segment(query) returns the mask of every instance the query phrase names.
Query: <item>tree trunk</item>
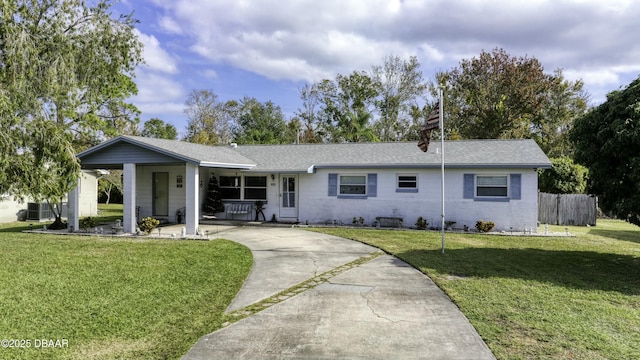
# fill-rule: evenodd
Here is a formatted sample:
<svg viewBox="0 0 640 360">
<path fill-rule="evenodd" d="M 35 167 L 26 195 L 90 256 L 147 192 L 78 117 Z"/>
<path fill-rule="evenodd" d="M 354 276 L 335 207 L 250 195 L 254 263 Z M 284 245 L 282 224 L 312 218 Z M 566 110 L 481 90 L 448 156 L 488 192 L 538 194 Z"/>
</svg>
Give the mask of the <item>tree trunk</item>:
<svg viewBox="0 0 640 360">
<path fill-rule="evenodd" d="M 106 199 L 106 204 L 108 205 L 110 201 L 111 191 L 113 187 L 113 184 L 111 183 L 109 183 L 109 187 L 107 191 L 105 191 Z"/>
<path fill-rule="evenodd" d="M 67 224 L 62 221 L 61 216 L 61 209 L 56 203 L 53 207 L 52 205 L 48 200 L 47 203 L 55 218 L 54 222 L 49 226 L 50 231 L 51 230 L 58 230 L 65 229 L 67 228 Z"/>
</svg>

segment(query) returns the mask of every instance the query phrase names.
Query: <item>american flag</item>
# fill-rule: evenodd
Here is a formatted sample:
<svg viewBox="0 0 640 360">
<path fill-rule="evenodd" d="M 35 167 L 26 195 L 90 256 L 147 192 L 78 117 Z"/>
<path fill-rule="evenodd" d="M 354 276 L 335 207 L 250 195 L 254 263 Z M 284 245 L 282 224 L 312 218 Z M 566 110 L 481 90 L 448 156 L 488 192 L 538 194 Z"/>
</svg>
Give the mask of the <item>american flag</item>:
<svg viewBox="0 0 640 360">
<path fill-rule="evenodd" d="M 420 131 L 420 141 L 418 142 L 418 146 L 423 152 L 427 153 L 432 130 L 439 129 L 439 102 L 437 102 L 433 111 L 429 115 L 425 121 L 424 125 Z"/>
</svg>

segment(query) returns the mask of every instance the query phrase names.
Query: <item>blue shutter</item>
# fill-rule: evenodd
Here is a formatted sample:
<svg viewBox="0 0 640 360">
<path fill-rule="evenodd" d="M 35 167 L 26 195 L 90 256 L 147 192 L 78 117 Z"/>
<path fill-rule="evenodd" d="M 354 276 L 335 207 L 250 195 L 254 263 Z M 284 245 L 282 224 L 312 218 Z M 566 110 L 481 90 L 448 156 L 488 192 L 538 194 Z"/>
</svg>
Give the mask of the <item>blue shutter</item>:
<svg viewBox="0 0 640 360">
<path fill-rule="evenodd" d="M 337 179 L 338 174 L 332 173 L 331 172 L 328 176 L 328 196 L 337 196 L 337 189 L 338 177 Z"/>
<path fill-rule="evenodd" d="M 377 197 L 377 174 L 373 173 L 374 174 L 368 174 L 367 179 L 367 196 L 370 197 Z"/>
<path fill-rule="evenodd" d="M 474 174 L 464 174 L 463 196 L 464 199 L 473 199 L 474 197 L 475 192 L 474 185 Z"/>
<path fill-rule="evenodd" d="M 520 200 L 521 198 L 521 174 L 510 174 L 510 198 L 514 200 Z"/>
</svg>

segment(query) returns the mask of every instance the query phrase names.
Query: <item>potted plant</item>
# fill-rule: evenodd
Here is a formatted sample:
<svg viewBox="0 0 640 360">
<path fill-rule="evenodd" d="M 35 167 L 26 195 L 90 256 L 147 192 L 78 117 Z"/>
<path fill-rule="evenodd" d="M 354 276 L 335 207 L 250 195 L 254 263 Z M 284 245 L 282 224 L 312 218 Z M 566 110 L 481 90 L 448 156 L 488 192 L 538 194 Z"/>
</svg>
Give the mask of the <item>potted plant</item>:
<svg viewBox="0 0 640 360">
<path fill-rule="evenodd" d="M 428 225 L 428 221 L 424 218 L 421 215 L 417 220 L 415 224 L 417 229 L 420 230 L 426 230 L 426 229 Z"/>
</svg>

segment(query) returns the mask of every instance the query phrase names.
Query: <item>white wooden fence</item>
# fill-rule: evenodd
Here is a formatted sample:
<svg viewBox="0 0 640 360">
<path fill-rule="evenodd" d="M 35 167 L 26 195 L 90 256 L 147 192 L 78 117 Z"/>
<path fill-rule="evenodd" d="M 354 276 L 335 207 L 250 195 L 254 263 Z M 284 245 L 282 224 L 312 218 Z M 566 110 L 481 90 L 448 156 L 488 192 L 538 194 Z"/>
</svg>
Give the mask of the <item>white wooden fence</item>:
<svg viewBox="0 0 640 360">
<path fill-rule="evenodd" d="M 580 226 L 589 225 L 595 225 L 597 216 L 597 197 L 593 195 L 579 194 L 553 194 L 540 192 L 538 199 L 538 221 L 543 224 L 568 225 L 576 225 Z"/>
</svg>

